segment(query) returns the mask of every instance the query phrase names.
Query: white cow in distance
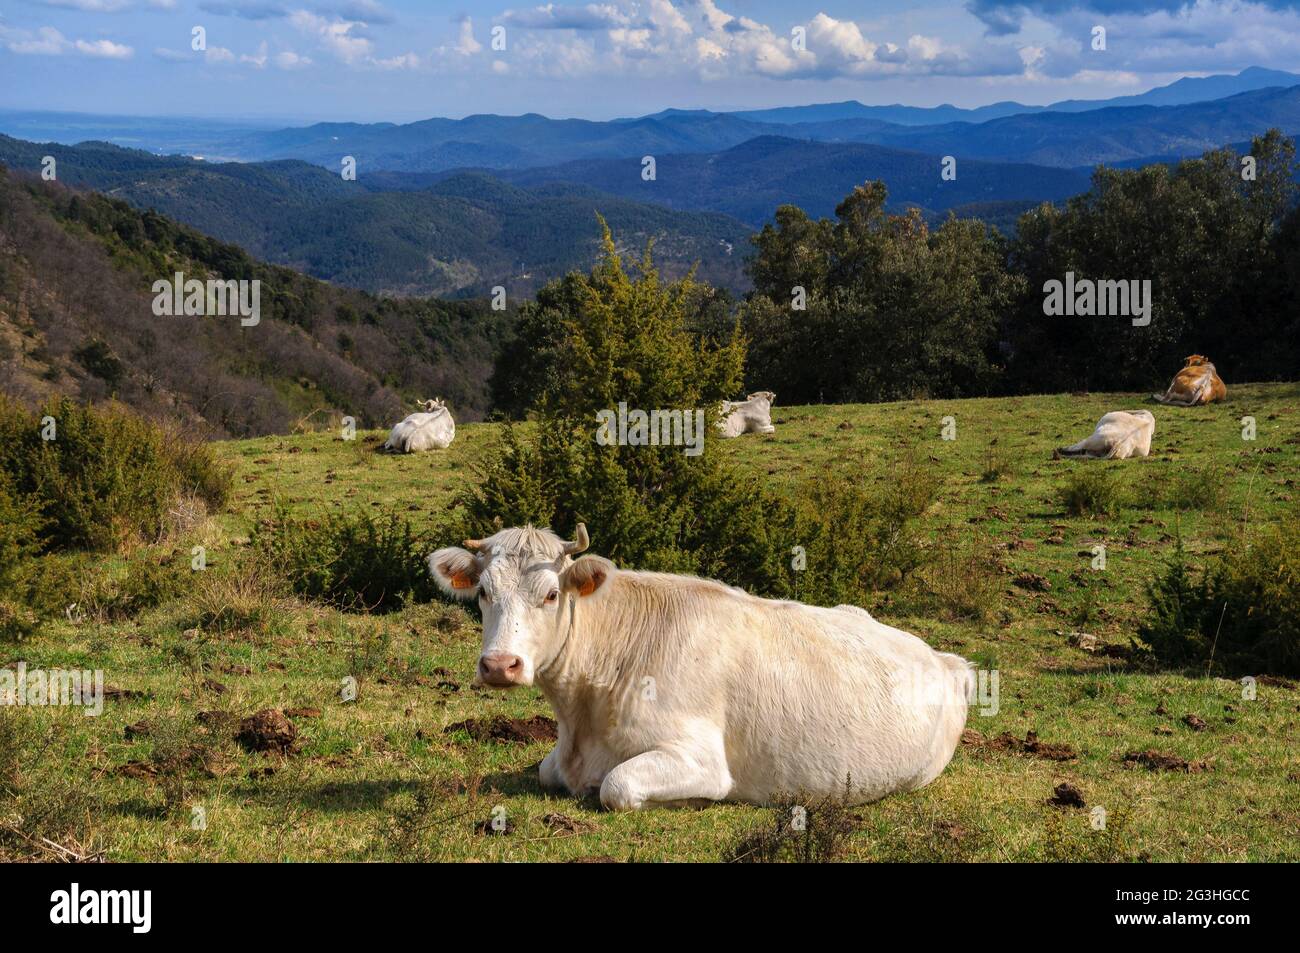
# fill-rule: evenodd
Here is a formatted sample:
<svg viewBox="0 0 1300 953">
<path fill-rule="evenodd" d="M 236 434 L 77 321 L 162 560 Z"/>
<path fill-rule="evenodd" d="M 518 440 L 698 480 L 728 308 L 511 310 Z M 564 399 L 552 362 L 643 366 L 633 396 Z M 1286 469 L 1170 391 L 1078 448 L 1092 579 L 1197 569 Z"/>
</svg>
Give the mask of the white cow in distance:
<svg viewBox="0 0 1300 953">
<path fill-rule="evenodd" d="M 722 407 L 723 417 L 718 426 L 722 436 L 726 438 L 737 437 L 744 433 L 773 433 L 775 429 L 771 421 L 771 408 L 776 396 L 772 391 L 760 391 L 748 395 L 744 402 L 723 401 Z"/>
<path fill-rule="evenodd" d="M 1155 426 L 1155 417 L 1147 410 L 1129 412 L 1112 412 L 1102 415 L 1092 435 L 1079 442 L 1058 450 L 1059 455 L 1104 459 L 1124 459 L 1137 456 L 1148 457 Z"/>
<path fill-rule="evenodd" d="M 541 784 L 578 795 L 596 790 L 605 808 L 623 810 L 725 800 L 764 804 L 788 795 L 843 798 L 855 804 L 922 787 L 943 772 L 959 742 L 975 686 L 970 664 L 956 655 L 936 652 L 918 637 L 880 623 L 859 607 L 818 608 L 791 601 L 761 599 L 715 581 L 680 575 L 622 570 L 603 557 L 571 558 L 588 547 L 586 528 L 579 525 L 574 543 L 528 525 L 435 551 L 427 562 L 440 589 L 463 600 L 477 600 L 483 614 L 483 640 L 476 681 L 492 686 L 538 685 L 554 709 L 559 741 L 539 766 Z"/>
<path fill-rule="evenodd" d="M 446 448 L 453 442 L 455 434 L 455 422 L 449 410 L 440 398 L 417 403 L 424 411 L 409 415 L 392 429 L 383 449 L 395 452 L 407 453 Z"/>
</svg>

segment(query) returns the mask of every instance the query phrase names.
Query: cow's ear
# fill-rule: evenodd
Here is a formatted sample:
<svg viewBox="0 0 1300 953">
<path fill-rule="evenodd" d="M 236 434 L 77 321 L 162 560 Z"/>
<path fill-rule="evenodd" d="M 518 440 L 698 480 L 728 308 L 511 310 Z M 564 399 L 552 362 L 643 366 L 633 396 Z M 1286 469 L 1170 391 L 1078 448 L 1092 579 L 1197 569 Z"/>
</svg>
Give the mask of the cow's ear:
<svg viewBox="0 0 1300 953">
<path fill-rule="evenodd" d="M 448 547 L 436 551 L 429 556 L 427 561 L 431 574 L 439 588 L 448 595 L 461 600 L 469 600 L 475 598 L 478 592 L 480 570 L 477 560 L 473 554 L 459 547 Z"/>
<path fill-rule="evenodd" d="M 587 556 L 576 561 L 564 572 L 561 578 L 562 587 L 567 592 L 571 592 L 581 597 L 589 596 L 599 591 L 617 571 L 613 563 L 603 557 Z"/>
</svg>

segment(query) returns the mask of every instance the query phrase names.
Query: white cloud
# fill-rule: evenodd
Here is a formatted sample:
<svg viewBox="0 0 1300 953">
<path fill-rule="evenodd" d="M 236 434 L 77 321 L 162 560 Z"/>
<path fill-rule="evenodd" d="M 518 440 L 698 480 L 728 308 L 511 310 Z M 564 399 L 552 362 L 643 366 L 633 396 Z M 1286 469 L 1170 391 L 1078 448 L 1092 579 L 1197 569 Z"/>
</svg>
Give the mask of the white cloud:
<svg viewBox="0 0 1300 953">
<path fill-rule="evenodd" d="M 274 56 L 274 62 L 277 67 L 284 70 L 293 70 L 307 67 L 311 65 L 312 61 L 309 57 L 301 55 L 293 51 L 281 51 Z"/>
<path fill-rule="evenodd" d="M 132 57 L 134 52 L 132 47 L 105 39 L 90 41 L 78 39 L 74 44 L 77 51 L 88 56 L 115 59 L 124 59 Z"/>
<path fill-rule="evenodd" d="M 4 35 L 5 46 L 10 52 L 26 55 L 59 55 L 67 51 L 70 45 L 68 41 L 58 29 L 47 26 L 39 29 L 34 36 L 23 31 L 6 31 Z"/>
<path fill-rule="evenodd" d="M 373 65 L 382 70 L 418 69 L 421 65 L 421 58 L 412 51 L 398 56 L 373 60 Z"/>
<path fill-rule="evenodd" d="M 62 55 L 66 53 L 77 53 L 82 55 L 101 58 L 120 59 L 130 58 L 134 52 L 132 47 L 105 39 L 91 41 L 67 38 L 58 29 L 48 26 L 40 28 L 33 33 L 25 30 L 10 28 L 0 25 L 0 45 L 11 52 L 20 55 Z"/>
<path fill-rule="evenodd" d="M 252 65 L 255 69 L 260 69 L 264 68 L 268 60 L 267 41 L 262 41 L 259 45 L 257 52 L 254 54 L 244 54 L 240 56 L 240 61 Z"/>
<path fill-rule="evenodd" d="M 471 17 L 465 16 L 460 19 L 457 39 L 454 45 L 449 48 L 452 53 L 462 56 L 469 56 L 482 51 L 483 47 L 475 38 L 473 32 L 473 22 Z M 444 47 L 441 51 L 445 52 L 449 49 Z"/>
<path fill-rule="evenodd" d="M 86 12 L 114 13 L 128 8 L 132 5 L 129 0 L 42 0 L 43 5 L 50 7 L 73 9 Z"/>
<path fill-rule="evenodd" d="M 296 10 L 290 16 L 290 22 L 303 33 L 315 38 L 320 47 L 345 63 L 351 64 L 370 59 L 374 43 L 360 32 L 366 27 L 363 22 L 324 17 L 305 10 Z"/>
<path fill-rule="evenodd" d="M 1293 0 L 1134 0 L 1135 12 L 1124 12 L 1120 0 L 958 0 L 936 9 L 923 34 L 914 29 L 912 17 L 889 13 L 867 21 L 819 12 L 798 24 L 806 30 L 806 49 L 792 47 L 789 23 L 776 17 L 767 23 L 723 9 L 738 0 L 579 0 L 513 5 L 492 20 L 509 28 L 509 48 L 498 56 L 472 56 L 484 51 L 467 16 L 459 19 L 453 37 L 434 51 L 433 62 L 442 69 L 486 73 L 503 60 L 512 71 L 547 77 L 633 76 L 640 77 L 695 75 L 703 80 L 733 80 L 747 76 L 793 80 L 865 80 L 955 76 L 1001 84 L 1018 80 L 1052 83 L 1071 79 L 1108 85 L 1132 85 L 1134 78 L 1235 70 L 1255 64 L 1290 70 L 1300 58 L 1300 15 Z M 1090 27 L 1104 21 L 1110 34 L 1107 54 L 1090 55 Z M 982 34 L 989 17 L 1016 8 L 1016 29 Z M 1105 16 L 1089 9 L 1090 4 L 1106 8 Z"/>
<path fill-rule="evenodd" d="M 40 0 L 41 4 L 47 7 L 78 10 L 82 12 L 101 13 L 116 13 L 134 8 L 137 4 L 136 0 Z M 143 0 L 143 5 L 152 9 L 170 10 L 175 9 L 177 5 L 176 0 Z"/>
</svg>

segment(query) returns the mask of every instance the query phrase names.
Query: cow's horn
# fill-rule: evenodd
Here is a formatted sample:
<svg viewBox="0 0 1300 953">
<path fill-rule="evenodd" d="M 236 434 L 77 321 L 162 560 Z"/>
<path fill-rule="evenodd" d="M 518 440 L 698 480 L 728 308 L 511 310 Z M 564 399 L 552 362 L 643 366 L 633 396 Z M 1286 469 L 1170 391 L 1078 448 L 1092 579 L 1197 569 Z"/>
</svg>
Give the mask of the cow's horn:
<svg viewBox="0 0 1300 953">
<path fill-rule="evenodd" d="M 463 547 L 469 550 L 479 550 L 483 545 L 483 539 L 465 539 L 463 542 Z"/>
<path fill-rule="evenodd" d="M 588 534 L 585 523 L 579 523 L 576 530 L 576 539 L 571 542 L 564 542 L 562 552 L 563 555 L 575 555 L 583 552 L 588 548 L 590 543 Z"/>
</svg>

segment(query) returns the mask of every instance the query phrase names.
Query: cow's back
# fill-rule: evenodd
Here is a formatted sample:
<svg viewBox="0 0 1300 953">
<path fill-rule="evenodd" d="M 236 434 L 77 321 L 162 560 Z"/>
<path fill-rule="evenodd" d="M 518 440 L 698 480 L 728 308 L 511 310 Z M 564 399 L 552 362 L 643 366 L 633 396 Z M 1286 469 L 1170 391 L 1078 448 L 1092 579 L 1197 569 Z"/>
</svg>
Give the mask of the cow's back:
<svg viewBox="0 0 1300 953">
<path fill-rule="evenodd" d="M 922 786 L 938 775 L 951 758 L 966 720 L 965 663 L 958 669 L 916 637 L 878 622 L 864 612 L 814 608 L 794 603 L 763 603 L 745 614 L 754 636 L 741 646 L 742 663 L 728 673 L 727 747 L 737 799 L 764 802 L 782 794 L 844 795 L 848 791 L 854 801 L 866 801 Z"/>
</svg>

